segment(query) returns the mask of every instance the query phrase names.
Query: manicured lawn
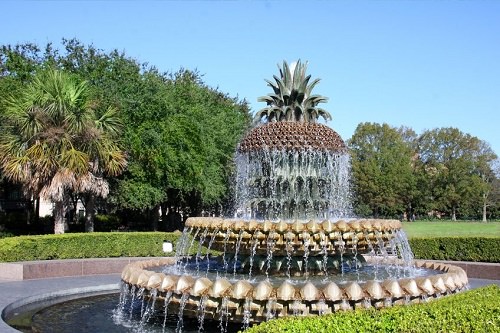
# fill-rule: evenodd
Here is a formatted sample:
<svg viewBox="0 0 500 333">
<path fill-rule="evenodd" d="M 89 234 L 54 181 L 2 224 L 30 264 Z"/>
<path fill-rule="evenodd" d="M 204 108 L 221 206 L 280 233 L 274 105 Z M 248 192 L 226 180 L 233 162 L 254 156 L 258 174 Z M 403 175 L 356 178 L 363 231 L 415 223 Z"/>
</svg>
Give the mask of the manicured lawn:
<svg viewBox="0 0 500 333">
<path fill-rule="evenodd" d="M 485 223 L 481 222 L 454 222 L 448 221 L 444 222 L 440 221 L 427 221 L 423 222 L 418 221 L 414 222 L 403 222 L 403 229 L 409 238 L 432 237 L 500 237 L 500 222 L 489 222 Z"/>
</svg>

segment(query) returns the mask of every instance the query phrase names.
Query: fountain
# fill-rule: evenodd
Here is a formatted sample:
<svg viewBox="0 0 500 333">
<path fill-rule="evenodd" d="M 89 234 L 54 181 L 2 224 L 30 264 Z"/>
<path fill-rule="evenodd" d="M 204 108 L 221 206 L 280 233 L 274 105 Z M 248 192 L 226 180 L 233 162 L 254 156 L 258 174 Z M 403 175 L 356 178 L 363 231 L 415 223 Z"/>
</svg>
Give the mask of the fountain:
<svg viewBox="0 0 500 333">
<path fill-rule="evenodd" d="M 462 290 L 468 283 L 467 276 L 461 268 L 446 264 L 415 260 L 398 220 L 352 218 L 349 196 L 349 156 L 344 142 L 336 132 L 317 121 L 320 116 L 328 120 L 331 116 L 317 105 L 327 100 L 310 92 L 319 81 L 305 75 L 307 65 L 299 61 L 291 66 L 284 62 L 279 76 L 274 76 L 275 82 L 267 81 L 274 93 L 259 99 L 268 105 L 256 115 L 257 124 L 239 144 L 236 156 L 237 174 L 235 217 L 230 219 L 210 217 L 192 217 L 187 220 L 185 229 L 176 249 L 176 259 L 162 258 L 129 264 L 122 272 L 122 305 L 141 297 L 148 305 L 143 316 L 150 315 L 154 309 L 179 316 L 177 331 L 181 331 L 184 316 L 198 318 L 201 331 L 206 319 L 218 321 L 222 332 L 229 322 L 239 322 L 244 329 L 251 324 L 279 317 L 318 315 L 359 308 L 379 308 L 425 301 Z"/>
</svg>

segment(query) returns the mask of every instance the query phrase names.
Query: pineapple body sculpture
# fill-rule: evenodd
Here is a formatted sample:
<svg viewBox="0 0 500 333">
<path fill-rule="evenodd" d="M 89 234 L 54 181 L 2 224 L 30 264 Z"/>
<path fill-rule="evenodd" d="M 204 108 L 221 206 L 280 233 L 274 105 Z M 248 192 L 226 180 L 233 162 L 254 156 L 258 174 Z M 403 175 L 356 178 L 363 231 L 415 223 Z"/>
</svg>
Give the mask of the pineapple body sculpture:
<svg viewBox="0 0 500 333">
<path fill-rule="evenodd" d="M 316 79 L 310 83 L 311 76 L 306 74 L 307 65 L 299 61 L 291 67 L 285 61 L 280 69 L 280 77 L 274 76 L 275 82 L 267 81 L 274 92 L 258 99 L 268 105 L 256 114 L 255 119 L 256 125 L 239 144 L 236 161 L 238 169 L 237 190 L 237 200 L 238 214 L 248 218 L 269 219 L 273 220 L 282 219 L 319 219 L 344 217 L 350 213 L 349 200 L 349 160 L 345 144 L 339 135 L 330 128 L 317 122 L 318 118 L 331 119 L 329 113 L 317 105 L 328 101 L 325 97 L 312 94 L 312 90 L 320 80 Z"/>
</svg>

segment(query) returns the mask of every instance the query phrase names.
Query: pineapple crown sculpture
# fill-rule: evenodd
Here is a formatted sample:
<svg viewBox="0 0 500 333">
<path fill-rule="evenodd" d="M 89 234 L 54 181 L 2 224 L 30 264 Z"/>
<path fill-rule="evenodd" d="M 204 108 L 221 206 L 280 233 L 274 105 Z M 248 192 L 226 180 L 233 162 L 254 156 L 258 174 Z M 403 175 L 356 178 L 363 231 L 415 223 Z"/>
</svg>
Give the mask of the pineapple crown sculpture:
<svg viewBox="0 0 500 333">
<path fill-rule="evenodd" d="M 265 118 L 266 122 L 285 121 L 298 121 L 315 123 L 320 116 L 327 121 L 332 119 L 330 114 L 324 109 L 317 107 L 318 104 L 327 102 L 328 98 L 318 95 L 312 95 L 311 93 L 314 87 L 320 82 L 320 78 L 314 79 L 310 84 L 311 75 L 306 76 L 307 62 L 302 64 L 299 59 L 296 63 L 292 63 L 290 67 L 285 60 L 283 63 L 283 68 L 279 67 L 280 77 L 273 75 L 275 83 L 269 80 L 265 80 L 272 89 L 274 93 L 258 98 L 258 102 L 266 102 L 267 106 L 258 112 L 255 117 L 256 122 L 260 121 Z"/>
<path fill-rule="evenodd" d="M 321 103 L 325 103 L 328 99 L 322 96 L 312 94 L 313 88 L 319 83 L 320 79 L 315 79 L 310 83 L 311 75 L 306 75 L 307 64 L 299 60 L 290 66 L 284 61 L 281 69 L 278 64 L 280 77 L 273 75 L 275 83 L 269 80 L 265 80 L 275 92 L 259 98 L 258 101 L 267 103 L 266 107 L 259 111 L 254 118 L 255 126 L 239 144 L 238 152 L 246 152 L 264 150 L 274 150 L 295 151 L 314 150 L 336 152 L 342 152 L 346 150 L 345 144 L 340 136 L 330 128 L 317 122 L 320 116 L 327 121 L 332 119 L 331 115 L 325 110 L 317 106 Z"/>
</svg>

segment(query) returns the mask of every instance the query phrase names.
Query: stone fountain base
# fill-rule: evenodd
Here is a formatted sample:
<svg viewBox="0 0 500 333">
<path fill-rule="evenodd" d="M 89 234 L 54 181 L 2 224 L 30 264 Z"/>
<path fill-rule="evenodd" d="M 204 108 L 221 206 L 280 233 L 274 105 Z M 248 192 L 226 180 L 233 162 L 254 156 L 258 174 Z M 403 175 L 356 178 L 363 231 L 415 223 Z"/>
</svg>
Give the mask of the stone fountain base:
<svg viewBox="0 0 500 333">
<path fill-rule="evenodd" d="M 278 285 L 273 285 L 268 279 L 253 283 L 243 279 L 233 283 L 224 277 L 212 281 L 205 277 L 195 277 L 188 275 L 174 275 L 154 272 L 152 268 L 171 264 L 173 260 L 166 258 L 131 263 L 124 268 L 121 278 L 129 294 L 139 294 L 146 298 L 153 298 L 155 306 L 163 310 L 166 304 L 169 313 L 182 311 L 183 315 L 199 317 L 201 308 L 205 319 L 220 319 L 223 315 L 228 321 L 241 322 L 260 322 L 279 317 L 318 315 L 356 309 L 389 307 L 394 305 L 424 302 L 463 290 L 468 284 L 467 275 L 462 268 L 452 265 L 420 260 L 414 261 L 415 267 L 429 268 L 439 272 L 431 276 L 377 281 L 337 283 L 333 282 L 313 283 L 306 281 L 302 283 L 294 284 L 286 281 Z M 380 258 L 366 256 L 366 260 L 369 264 L 380 265 Z M 394 265 L 401 259 L 392 258 Z M 392 264 L 385 258 L 384 264 Z"/>
</svg>

